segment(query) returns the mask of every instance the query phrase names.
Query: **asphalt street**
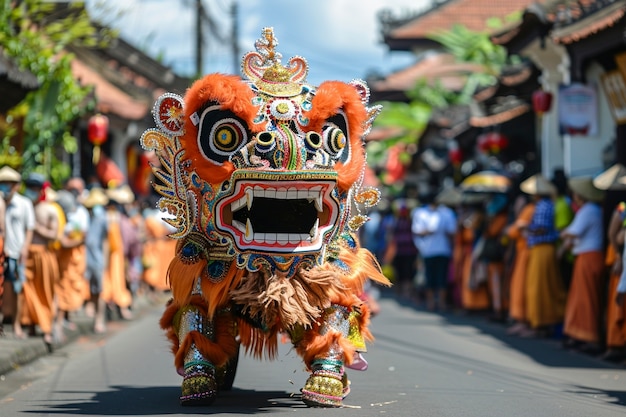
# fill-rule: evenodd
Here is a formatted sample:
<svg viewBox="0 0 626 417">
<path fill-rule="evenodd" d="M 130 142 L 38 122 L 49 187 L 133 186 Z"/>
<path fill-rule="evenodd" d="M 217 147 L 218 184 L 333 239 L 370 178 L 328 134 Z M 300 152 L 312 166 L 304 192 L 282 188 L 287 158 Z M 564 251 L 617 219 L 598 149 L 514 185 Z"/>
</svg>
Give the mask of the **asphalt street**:
<svg viewBox="0 0 626 417">
<path fill-rule="evenodd" d="M 372 319 L 372 330 L 376 339 L 365 356 L 371 365 L 366 372 L 348 371 L 353 389 L 343 408 L 336 410 L 306 408 L 300 401 L 299 392 L 307 376 L 300 361 L 288 344 L 281 345 L 277 361 L 258 361 L 242 354 L 233 390 L 222 393 L 211 407 L 183 408 L 178 403 L 181 379 L 174 371 L 169 347 L 158 325 L 162 306 L 153 306 L 135 319 L 112 327 L 106 337 L 83 337 L 55 352 L 5 375 L 0 381 L 0 416 L 121 416 L 200 415 L 233 416 L 296 413 L 309 415 L 400 416 L 457 416 L 461 417 L 512 416 L 626 416 L 626 368 L 609 364 L 592 357 L 562 349 L 558 340 L 522 339 L 506 335 L 504 326 L 487 322 L 481 317 L 423 312 L 385 296 L 381 299 L 382 313 Z"/>
</svg>

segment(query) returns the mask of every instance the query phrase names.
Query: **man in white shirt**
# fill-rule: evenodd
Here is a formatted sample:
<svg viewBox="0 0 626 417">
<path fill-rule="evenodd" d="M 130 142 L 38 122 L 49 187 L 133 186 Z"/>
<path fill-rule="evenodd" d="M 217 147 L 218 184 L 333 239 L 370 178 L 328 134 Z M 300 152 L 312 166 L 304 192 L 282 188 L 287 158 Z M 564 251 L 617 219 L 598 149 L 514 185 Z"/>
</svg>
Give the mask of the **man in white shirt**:
<svg viewBox="0 0 626 417">
<path fill-rule="evenodd" d="M 435 204 L 435 195 L 431 193 L 423 193 L 419 199 L 424 205 L 418 208 L 413 212 L 412 229 L 415 244 L 424 263 L 424 273 L 426 281 L 426 296 L 427 308 L 433 311 L 438 303 L 439 309 L 446 310 L 446 290 L 449 264 L 452 254 L 452 239 L 456 229 L 456 220 L 453 212 L 449 208 Z M 437 300 L 434 299 L 437 293 Z"/>
<path fill-rule="evenodd" d="M 13 322 L 13 331 L 16 338 L 23 339 L 28 336 L 22 330 L 20 321 L 22 309 L 22 290 L 25 279 L 24 271 L 35 226 L 35 216 L 33 204 L 30 200 L 18 193 L 18 189 L 21 183 L 21 175 L 9 166 L 5 166 L 0 169 L 0 191 L 6 205 L 6 211 L 4 220 L 5 226 L 5 237 L 4 248 L 5 260 L 4 271 L 5 277 L 3 301 L 6 313 L 12 316 Z"/>
</svg>

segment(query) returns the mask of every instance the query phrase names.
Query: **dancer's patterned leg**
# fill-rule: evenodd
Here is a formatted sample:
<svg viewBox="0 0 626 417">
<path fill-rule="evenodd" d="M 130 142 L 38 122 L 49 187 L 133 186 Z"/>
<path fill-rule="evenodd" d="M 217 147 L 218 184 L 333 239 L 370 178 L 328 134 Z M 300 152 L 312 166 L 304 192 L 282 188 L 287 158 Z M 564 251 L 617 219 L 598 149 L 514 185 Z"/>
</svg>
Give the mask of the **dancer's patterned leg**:
<svg viewBox="0 0 626 417">
<path fill-rule="evenodd" d="M 184 379 L 182 385 L 182 394 L 180 398 L 181 405 L 207 405 L 212 403 L 217 395 L 217 385 L 215 371 L 215 367 L 200 351 L 195 342 L 192 341 L 184 357 Z M 203 316 L 195 306 L 188 306 L 183 309 L 180 317 L 179 340 L 183 341 L 191 337 L 190 332 L 196 332 L 206 337 L 211 340 L 215 339 L 213 323 Z"/>
<path fill-rule="evenodd" d="M 314 407 L 342 407 L 342 399 L 349 393 L 349 383 L 344 371 L 344 352 L 339 343 L 332 343 L 324 352 L 318 355 L 309 366 L 312 372 L 302 390 L 302 400 L 308 405 Z M 323 336 L 332 332 L 337 333 L 344 338 L 348 337 L 350 329 L 348 309 L 339 305 L 333 305 L 325 311 L 322 320 L 322 324 L 319 329 L 319 334 Z"/>
</svg>

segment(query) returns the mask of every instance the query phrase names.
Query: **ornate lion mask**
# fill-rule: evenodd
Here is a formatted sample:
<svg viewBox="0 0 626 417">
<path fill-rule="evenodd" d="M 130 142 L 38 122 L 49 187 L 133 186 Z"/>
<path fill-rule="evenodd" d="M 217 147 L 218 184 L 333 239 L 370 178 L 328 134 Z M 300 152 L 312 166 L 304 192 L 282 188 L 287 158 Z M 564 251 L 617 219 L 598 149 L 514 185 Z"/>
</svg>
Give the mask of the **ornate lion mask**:
<svg viewBox="0 0 626 417">
<path fill-rule="evenodd" d="M 290 59 L 288 65 L 281 64 L 281 55 L 275 51 L 277 41 L 271 28 L 265 28 L 261 38 L 255 43 L 256 51 L 245 55 L 242 61 L 242 72 L 247 81 L 232 75 L 210 74 L 194 83 L 183 98 L 169 93 L 160 97 L 154 106 L 153 115 L 158 128 L 147 130 L 140 139 L 143 149 L 156 151 L 162 166 L 152 168 L 156 178 L 155 189 L 162 196 L 157 205 L 171 215 L 166 221 L 177 229 L 171 236 L 179 239 L 178 256 L 191 262 L 201 257 L 206 257 L 209 279 L 219 282 L 232 262 L 250 271 L 268 268 L 275 273 L 290 276 L 296 269 L 321 264 L 332 254 L 345 232 L 354 231 L 368 219 L 360 210 L 375 205 L 379 198 L 378 190 L 362 187 L 366 159 L 363 140 L 380 108 L 368 107 L 369 91 L 364 81 L 356 80 L 351 82 L 327 81 L 316 87 L 306 84 L 308 68 L 306 60 L 297 56 Z"/>
</svg>

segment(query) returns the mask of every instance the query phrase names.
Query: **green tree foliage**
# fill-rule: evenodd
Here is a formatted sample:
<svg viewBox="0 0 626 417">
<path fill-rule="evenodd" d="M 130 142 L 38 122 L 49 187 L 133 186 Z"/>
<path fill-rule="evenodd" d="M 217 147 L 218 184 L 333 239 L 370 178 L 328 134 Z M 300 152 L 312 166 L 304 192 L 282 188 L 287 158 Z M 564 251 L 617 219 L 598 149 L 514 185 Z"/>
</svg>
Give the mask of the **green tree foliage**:
<svg viewBox="0 0 626 417">
<path fill-rule="evenodd" d="M 451 30 L 434 33 L 431 38 L 441 44 L 447 52 L 451 53 L 459 62 L 474 64 L 483 69 L 478 71 L 469 72 L 464 88 L 455 96 L 453 104 L 465 104 L 469 103 L 473 95 L 478 88 L 496 84 L 503 67 L 510 62 L 507 50 L 503 47 L 492 43 L 487 32 L 478 32 L 472 31 L 462 25 L 454 25 Z"/>
<path fill-rule="evenodd" d="M 99 30 L 91 23 L 82 3 L 71 3 L 68 9 L 59 9 L 53 4 L 40 0 L 4 1 L 0 10 L 0 47 L 17 62 L 21 69 L 31 71 L 38 79 L 41 88 L 28 94 L 24 100 L 8 113 L 7 120 L 9 125 L 0 147 L 0 164 L 19 165 L 24 174 L 35 171 L 45 174 L 57 184 L 69 175 L 69 166 L 58 158 L 60 149 L 70 154 L 77 151 L 77 140 L 72 133 L 73 124 L 79 117 L 92 109 L 95 103 L 90 87 L 81 86 L 78 80 L 74 79 L 71 69 L 71 63 L 74 56 L 65 49 L 69 46 L 93 47 L 103 45 L 115 34 L 107 30 Z M 22 127 L 23 131 L 21 156 L 11 145 L 11 139 Z"/>
<path fill-rule="evenodd" d="M 488 33 L 472 31 L 461 25 L 455 25 L 449 30 L 434 33 L 431 38 L 441 44 L 445 52 L 450 53 L 460 63 L 472 64 L 477 70 L 458 74 L 466 79 L 462 91 L 452 91 L 447 89 L 437 81 L 432 82 L 426 79 L 419 79 L 411 90 L 407 91 L 406 95 L 410 98 L 410 103 L 394 102 L 385 102 L 381 113 L 375 121 L 375 126 L 392 126 L 402 128 L 396 137 L 390 139 L 384 143 L 369 144 L 368 149 L 375 156 L 370 160 L 375 164 L 379 164 L 386 154 L 386 150 L 400 142 L 409 144 L 417 141 L 426 127 L 433 109 L 444 108 L 449 106 L 470 103 L 474 94 L 479 88 L 495 84 L 504 65 L 518 61 L 517 57 L 508 56 L 506 49 L 491 42 Z"/>
</svg>

